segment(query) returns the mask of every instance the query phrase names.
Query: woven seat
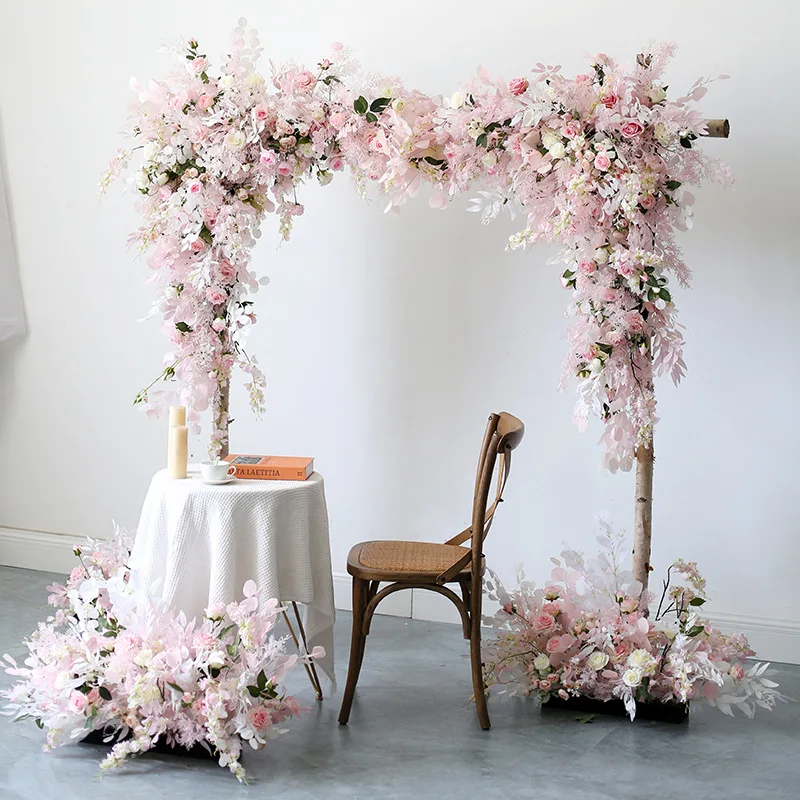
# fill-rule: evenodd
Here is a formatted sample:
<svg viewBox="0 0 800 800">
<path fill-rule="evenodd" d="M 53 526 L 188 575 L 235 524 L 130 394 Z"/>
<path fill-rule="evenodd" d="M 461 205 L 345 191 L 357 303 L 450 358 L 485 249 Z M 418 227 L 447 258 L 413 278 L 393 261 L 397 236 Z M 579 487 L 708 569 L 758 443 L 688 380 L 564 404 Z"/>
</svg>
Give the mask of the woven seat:
<svg viewBox="0 0 800 800">
<path fill-rule="evenodd" d="M 369 580 L 433 580 L 469 553 L 469 548 L 453 545 L 425 542 L 393 541 L 368 541 L 354 546 L 349 553 L 347 568 L 349 573 L 356 577 Z M 462 571 L 468 573 L 470 568 L 467 564 Z"/>
<path fill-rule="evenodd" d="M 381 601 L 396 591 L 423 589 L 443 595 L 455 605 L 461 617 L 464 637 L 469 640 L 474 698 L 481 728 L 488 729 L 490 725 L 482 673 L 481 648 L 482 594 L 484 567 L 483 544 L 499 505 L 510 469 L 511 453 L 524 437 L 524 424 L 517 418 L 505 412 L 489 416 L 480 452 L 474 490 L 471 525 L 443 543 L 383 540 L 361 542 L 353 547 L 348 555 L 347 570 L 353 578 L 353 615 L 350 660 L 347 680 L 338 721 L 344 726 L 349 720 L 372 618 Z M 493 501 L 489 504 L 489 492 L 496 471 L 497 485 Z M 460 598 L 453 589 L 453 585 L 462 592 Z"/>
</svg>

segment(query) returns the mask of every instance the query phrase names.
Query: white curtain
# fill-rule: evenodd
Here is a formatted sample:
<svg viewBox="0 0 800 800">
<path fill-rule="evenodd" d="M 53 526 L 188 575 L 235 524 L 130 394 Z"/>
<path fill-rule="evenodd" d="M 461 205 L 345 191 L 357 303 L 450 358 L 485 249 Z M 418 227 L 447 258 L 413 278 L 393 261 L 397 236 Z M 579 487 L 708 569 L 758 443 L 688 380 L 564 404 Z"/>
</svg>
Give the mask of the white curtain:
<svg viewBox="0 0 800 800">
<path fill-rule="evenodd" d="M 0 341 L 25 332 L 25 323 L 23 303 L 11 233 L 11 228 L 9 219 L 2 171 L 0 169 Z"/>
</svg>

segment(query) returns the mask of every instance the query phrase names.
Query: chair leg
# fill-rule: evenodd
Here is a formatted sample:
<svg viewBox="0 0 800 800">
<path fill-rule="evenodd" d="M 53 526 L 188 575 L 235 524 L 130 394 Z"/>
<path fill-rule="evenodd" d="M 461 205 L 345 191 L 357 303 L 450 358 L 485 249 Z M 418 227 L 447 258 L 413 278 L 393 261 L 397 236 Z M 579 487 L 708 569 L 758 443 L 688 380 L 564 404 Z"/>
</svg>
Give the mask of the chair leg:
<svg viewBox="0 0 800 800">
<path fill-rule="evenodd" d="M 342 703 L 338 720 L 341 725 L 346 725 L 348 721 L 365 649 L 366 637 L 363 630 L 364 624 L 364 614 L 367 600 L 368 582 L 354 577 L 352 589 L 353 593 L 353 615 L 350 659 L 347 680 Z"/>
<path fill-rule="evenodd" d="M 474 696 L 480 727 L 484 730 L 490 729 L 491 725 L 488 711 L 483 678 L 483 668 L 481 650 L 481 600 L 482 582 L 479 577 L 476 587 L 474 576 L 471 588 L 470 641 L 470 651 Z"/>
</svg>

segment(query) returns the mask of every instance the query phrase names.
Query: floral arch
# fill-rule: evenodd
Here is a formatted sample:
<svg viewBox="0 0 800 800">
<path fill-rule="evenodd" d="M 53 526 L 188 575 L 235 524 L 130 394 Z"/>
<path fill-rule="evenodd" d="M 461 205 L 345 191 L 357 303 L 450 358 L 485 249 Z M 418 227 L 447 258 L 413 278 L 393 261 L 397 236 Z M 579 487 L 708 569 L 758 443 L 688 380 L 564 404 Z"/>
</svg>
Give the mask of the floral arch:
<svg viewBox="0 0 800 800">
<path fill-rule="evenodd" d="M 156 415 L 175 401 L 188 406 L 190 423 L 198 433 L 200 412 L 212 410 L 211 454 L 227 453 L 230 379 L 235 365 L 247 373 L 250 405 L 257 414 L 263 411 L 265 379 L 256 359 L 245 348 L 246 331 L 255 320 L 251 296 L 263 282 L 250 267 L 262 220 L 273 214 L 286 241 L 304 210 L 297 191 L 310 178 L 325 185 L 348 166 L 359 193 L 375 182 L 387 197 L 387 210 L 400 206 L 427 184 L 433 191 L 431 206 L 442 208 L 457 195 L 480 188 L 471 208 L 487 224 L 505 207 L 525 215 L 525 227 L 509 239 L 510 249 L 545 240 L 562 245 L 562 283 L 570 292 L 568 346 L 561 380 L 577 379 L 576 423 L 582 427 L 592 413 L 603 420 L 604 466 L 628 471 L 638 459 L 637 492 L 648 494 L 646 518 L 637 513 L 637 528 L 647 539 L 637 576 L 645 578 L 649 556 L 649 490 L 652 479 L 652 435 L 657 420 L 653 376 L 666 373 L 677 383 L 684 375 L 683 342 L 670 282 L 685 286 L 691 277 L 673 235 L 691 226 L 693 197 L 686 187 L 707 180 L 730 181 L 726 167 L 694 146 L 700 136 L 727 136 L 727 122 L 707 120 L 696 107 L 712 79 L 698 79 L 685 95 L 669 100 L 662 76 L 675 46 L 651 45 L 629 69 L 600 53 L 586 72 L 566 79 L 557 68 L 537 63 L 530 76 L 501 81 L 482 69 L 449 98 L 431 97 L 393 81 L 360 75 L 348 50 L 339 43 L 311 69 L 295 63 L 273 66 L 268 80 L 255 70 L 262 49 L 256 33 L 241 19 L 220 69 L 215 71 L 194 39 L 171 50 L 180 65 L 165 81 L 131 82 L 137 97 L 130 126 L 142 158 L 133 176 L 144 224 L 130 237 L 147 255 L 157 293 L 151 313 L 159 316 L 172 346 L 159 376 L 135 398 Z M 129 165 L 133 150 L 119 150 L 101 181 L 101 192 Z"/>
</svg>

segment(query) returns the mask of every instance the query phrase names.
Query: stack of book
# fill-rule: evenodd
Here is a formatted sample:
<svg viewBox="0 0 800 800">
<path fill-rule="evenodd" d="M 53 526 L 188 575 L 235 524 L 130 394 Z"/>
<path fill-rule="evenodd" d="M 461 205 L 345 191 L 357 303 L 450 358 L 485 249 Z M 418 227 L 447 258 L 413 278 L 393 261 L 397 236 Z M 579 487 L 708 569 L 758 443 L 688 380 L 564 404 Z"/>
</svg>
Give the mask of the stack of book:
<svg viewBox="0 0 800 800">
<path fill-rule="evenodd" d="M 242 479 L 306 481 L 314 471 L 314 458 L 297 457 L 267 456 L 244 454 L 230 454 L 224 459 L 236 467 L 235 477 Z"/>
</svg>

